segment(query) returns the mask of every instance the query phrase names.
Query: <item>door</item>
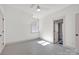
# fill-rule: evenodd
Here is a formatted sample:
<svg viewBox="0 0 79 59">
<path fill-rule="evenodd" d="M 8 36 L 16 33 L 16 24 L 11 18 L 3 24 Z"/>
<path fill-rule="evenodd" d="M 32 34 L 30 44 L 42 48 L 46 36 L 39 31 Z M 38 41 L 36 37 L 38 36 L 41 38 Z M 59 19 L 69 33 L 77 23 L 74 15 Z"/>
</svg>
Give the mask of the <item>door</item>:
<svg viewBox="0 0 79 59">
<path fill-rule="evenodd" d="M 0 54 L 2 50 L 4 45 L 4 20 L 2 16 L 0 14 Z"/>
<path fill-rule="evenodd" d="M 58 41 L 58 23 L 56 21 L 55 23 L 54 26 L 55 24 L 54 31 L 54 43 L 57 43 Z"/>
<path fill-rule="evenodd" d="M 79 50 L 79 14 L 76 14 L 76 46 Z"/>
</svg>

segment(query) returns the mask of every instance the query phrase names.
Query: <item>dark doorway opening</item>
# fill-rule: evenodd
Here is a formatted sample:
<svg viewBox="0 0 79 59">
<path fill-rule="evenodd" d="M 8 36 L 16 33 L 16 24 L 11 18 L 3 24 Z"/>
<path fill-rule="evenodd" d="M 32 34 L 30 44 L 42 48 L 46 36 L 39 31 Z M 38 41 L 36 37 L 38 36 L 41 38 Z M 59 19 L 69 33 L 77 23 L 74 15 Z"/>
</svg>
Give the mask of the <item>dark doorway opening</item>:
<svg viewBox="0 0 79 59">
<path fill-rule="evenodd" d="M 63 34 L 62 30 L 63 28 L 62 27 L 63 23 L 63 19 L 59 19 L 61 20 L 55 20 L 54 23 L 54 42 L 55 44 L 59 44 L 63 45 Z"/>
</svg>

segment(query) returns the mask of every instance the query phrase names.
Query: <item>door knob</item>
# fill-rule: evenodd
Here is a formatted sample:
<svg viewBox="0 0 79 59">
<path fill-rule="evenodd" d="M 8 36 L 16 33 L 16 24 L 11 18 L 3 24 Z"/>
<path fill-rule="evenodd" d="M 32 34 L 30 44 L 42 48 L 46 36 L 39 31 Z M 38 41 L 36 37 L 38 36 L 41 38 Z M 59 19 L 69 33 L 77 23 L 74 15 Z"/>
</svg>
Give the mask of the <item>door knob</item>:
<svg viewBox="0 0 79 59">
<path fill-rule="evenodd" d="M 78 36 L 78 34 L 75 35 Z"/>
</svg>

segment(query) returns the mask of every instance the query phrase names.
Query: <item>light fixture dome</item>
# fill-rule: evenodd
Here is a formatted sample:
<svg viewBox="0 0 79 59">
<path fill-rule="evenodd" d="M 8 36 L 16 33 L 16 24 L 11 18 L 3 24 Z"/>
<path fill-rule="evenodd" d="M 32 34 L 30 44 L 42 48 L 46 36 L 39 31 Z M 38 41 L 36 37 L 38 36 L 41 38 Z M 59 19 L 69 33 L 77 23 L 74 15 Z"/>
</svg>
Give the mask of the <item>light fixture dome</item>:
<svg viewBox="0 0 79 59">
<path fill-rule="evenodd" d="M 40 7 L 41 6 L 37 5 L 37 11 L 40 11 Z"/>
</svg>

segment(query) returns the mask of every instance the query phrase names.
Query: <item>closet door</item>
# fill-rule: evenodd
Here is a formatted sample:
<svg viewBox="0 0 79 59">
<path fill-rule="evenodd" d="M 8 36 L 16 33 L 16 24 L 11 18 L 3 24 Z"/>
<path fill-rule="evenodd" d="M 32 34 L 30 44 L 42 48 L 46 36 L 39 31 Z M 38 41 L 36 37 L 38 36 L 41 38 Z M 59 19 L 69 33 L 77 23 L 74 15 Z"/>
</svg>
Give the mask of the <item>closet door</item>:
<svg viewBox="0 0 79 59">
<path fill-rule="evenodd" d="M 0 54 L 4 46 L 4 20 L 0 14 Z"/>
<path fill-rule="evenodd" d="M 76 46 L 79 50 L 79 14 L 76 14 L 76 24 L 75 22 L 76 26 Z"/>
</svg>

